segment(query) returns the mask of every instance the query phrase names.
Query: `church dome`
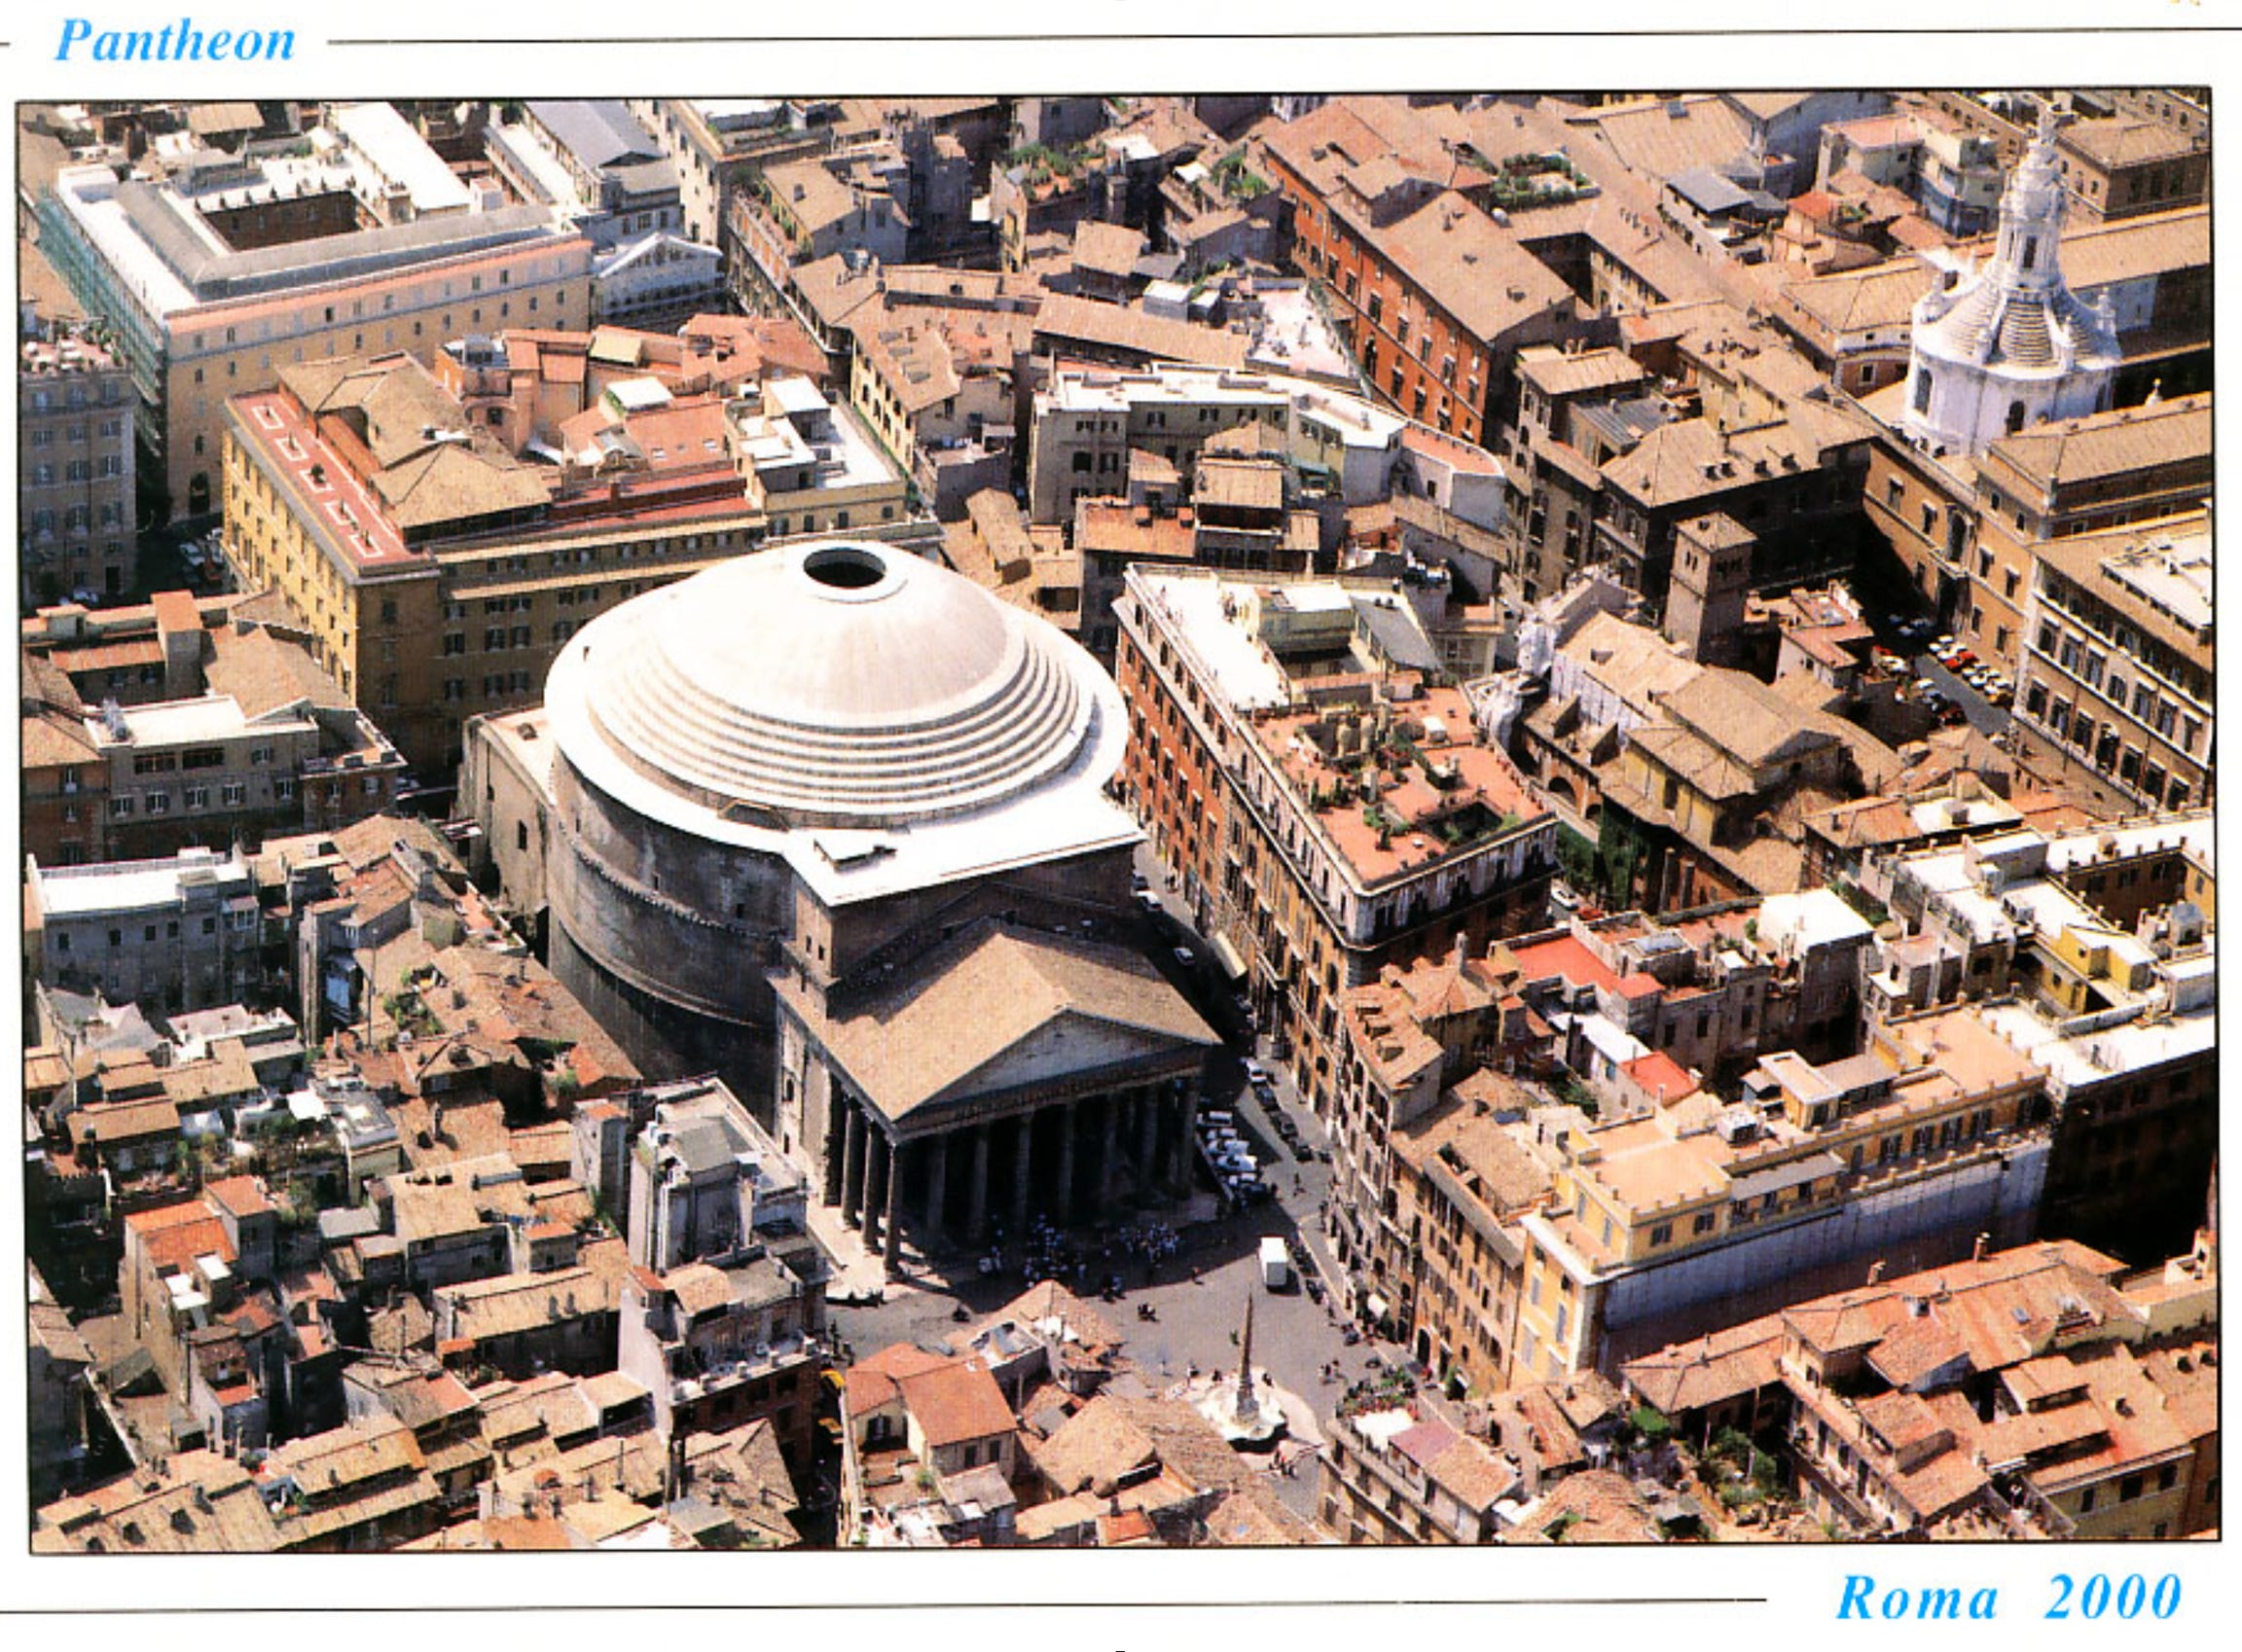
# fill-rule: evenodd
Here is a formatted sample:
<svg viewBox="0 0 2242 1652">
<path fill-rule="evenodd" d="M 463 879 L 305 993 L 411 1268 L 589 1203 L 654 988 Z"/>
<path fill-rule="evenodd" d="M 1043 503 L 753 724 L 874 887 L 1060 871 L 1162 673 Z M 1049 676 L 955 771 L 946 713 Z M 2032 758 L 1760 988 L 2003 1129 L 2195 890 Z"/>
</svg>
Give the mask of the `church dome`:
<svg viewBox="0 0 2242 1652">
<path fill-rule="evenodd" d="M 1090 736 L 1100 702 L 1087 655 L 1045 621 L 1003 603 L 967 579 L 899 549 L 870 543 L 831 541 L 744 556 L 628 603 L 585 628 L 555 665 L 548 701 L 576 707 L 572 727 L 590 732 L 643 780 L 733 819 L 873 826 L 968 812 L 1020 793 L 1070 766 Z"/>
<path fill-rule="evenodd" d="M 2065 200 L 2052 112 L 2043 110 L 2038 132 L 2003 194 L 1998 236 L 1990 259 L 1971 268 L 1946 264 L 1947 279 L 1915 304 L 1902 424 L 1911 435 L 1928 444 L 1975 453 L 2001 436 L 2049 419 L 2079 416 L 2107 407 L 2121 355 L 2107 291 L 2090 306 L 2072 292 L 2062 276 L 2060 258 Z"/>
</svg>

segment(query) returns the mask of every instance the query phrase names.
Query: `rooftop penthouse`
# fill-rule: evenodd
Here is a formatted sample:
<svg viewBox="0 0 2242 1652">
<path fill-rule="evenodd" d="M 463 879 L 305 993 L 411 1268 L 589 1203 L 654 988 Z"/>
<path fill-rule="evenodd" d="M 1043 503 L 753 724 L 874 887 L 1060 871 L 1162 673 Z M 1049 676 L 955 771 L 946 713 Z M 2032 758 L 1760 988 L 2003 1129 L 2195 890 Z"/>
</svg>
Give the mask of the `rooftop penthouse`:
<svg viewBox="0 0 2242 1652">
<path fill-rule="evenodd" d="M 2166 928 L 2157 928 L 2149 908 L 2166 909 L 2189 889 L 2201 894 L 2215 876 L 2214 811 L 2202 809 L 2048 835 L 2025 826 L 1901 855 L 1870 868 L 1869 884 L 1918 934 L 1944 938 L 1970 964 L 1971 993 L 2007 990 L 2020 954 L 2034 947 L 2069 966 L 2077 988 L 2060 992 L 2063 1010 L 2073 1015 L 2140 1010 L 2157 1001 L 2179 1006 L 2170 965 L 2206 938 L 2208 904 L 2188 903 L 2192 915 L 2174 910 Z"/>
</svg>

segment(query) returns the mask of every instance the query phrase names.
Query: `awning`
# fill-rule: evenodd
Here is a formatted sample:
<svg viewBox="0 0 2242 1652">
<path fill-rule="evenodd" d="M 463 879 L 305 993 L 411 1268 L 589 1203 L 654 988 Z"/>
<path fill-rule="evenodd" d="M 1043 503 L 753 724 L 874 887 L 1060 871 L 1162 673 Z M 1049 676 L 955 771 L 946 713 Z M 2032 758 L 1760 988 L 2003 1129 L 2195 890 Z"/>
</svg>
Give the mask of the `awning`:
<svg viewBox="0 0 2242 1652">
<path fill-rule="evenodd" d="M 1225 972 L 1232 980 L 1243 979 L 1247 973 L 1247 967 L 1237 951 L 1224 935 L 1216 934 L 1212 939 L 1212 951 Z"/>
</svg>

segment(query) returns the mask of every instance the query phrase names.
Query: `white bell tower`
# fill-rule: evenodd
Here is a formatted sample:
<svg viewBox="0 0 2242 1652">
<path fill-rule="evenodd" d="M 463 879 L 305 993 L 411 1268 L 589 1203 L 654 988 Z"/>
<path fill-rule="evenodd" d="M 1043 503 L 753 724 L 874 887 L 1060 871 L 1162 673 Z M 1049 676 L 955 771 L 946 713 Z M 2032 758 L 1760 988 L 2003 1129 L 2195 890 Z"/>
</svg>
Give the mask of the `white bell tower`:
<svg viewBox="0 0 2242 1652">
<path fill-rule="evenodd" d="M 2120 354 L 2107 294 L 2095 307 L 2084 304 L 2064 284 L 2059 258 L 2065 193 L 2055 147 L 2053 111 L 2043 107 L 2035 138 L 2003 194 L 1997 245 L 1989 261 L 1973 268 L 1945 264 L 1943 284 L 1918 301 L 1913 313 L 1912 354 L 1902 415 L 1904 429 L 1931 446 L 1976 453 L 2001 436 L 2033 424 L 2087 414 L 2108 408 Z"/>
</svg>

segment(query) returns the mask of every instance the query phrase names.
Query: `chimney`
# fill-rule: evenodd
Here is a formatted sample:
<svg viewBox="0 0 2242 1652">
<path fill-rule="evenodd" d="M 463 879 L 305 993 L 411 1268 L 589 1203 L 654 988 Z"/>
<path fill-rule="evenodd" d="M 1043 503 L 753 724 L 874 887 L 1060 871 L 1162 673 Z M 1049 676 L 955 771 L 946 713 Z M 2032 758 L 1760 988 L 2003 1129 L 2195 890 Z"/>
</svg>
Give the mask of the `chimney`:
<svg viewBox="0 0 2242 1652">
<path fill-rule="evenodd" d="M 1867 1283 L 1872 1285 L 1880 1282 L 1884 1275 L 1886 1269 L 1886 1260 L 1879 1258 L 1872 1262 L 1867 1275 Z"/>
<path fill-rule="evenodd" d="M 1989 1242 L 1990 1235 L 1981 1231 L 1975 1236 L 1972 1252 L 1972 1262 L 1983 1262 Z"/>
</svg>

